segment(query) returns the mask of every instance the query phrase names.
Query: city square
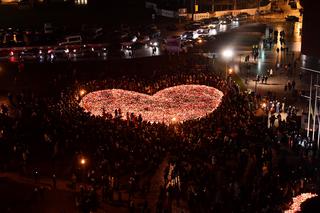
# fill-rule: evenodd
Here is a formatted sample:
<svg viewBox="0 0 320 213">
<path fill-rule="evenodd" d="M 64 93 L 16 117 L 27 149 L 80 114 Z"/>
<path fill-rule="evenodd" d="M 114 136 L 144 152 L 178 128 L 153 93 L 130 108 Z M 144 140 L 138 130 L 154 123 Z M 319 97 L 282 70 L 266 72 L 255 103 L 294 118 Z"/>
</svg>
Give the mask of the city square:
<svg viewBox="0 0 320 213">
<path fill-rule="evenodd" d="M 184 1 L 148 0 L 109 2 L 97 0 L 1 0 L 0 6 L 0 212 L 78 213 L 129 212 L 181 213 L 186 212 L 271 212 L 318 212 L 320 208 L 319 125 L 319 47 L 316 13 L 320 8 L 320 4 L 309 0 L 196 0 Z"/>
</svg>

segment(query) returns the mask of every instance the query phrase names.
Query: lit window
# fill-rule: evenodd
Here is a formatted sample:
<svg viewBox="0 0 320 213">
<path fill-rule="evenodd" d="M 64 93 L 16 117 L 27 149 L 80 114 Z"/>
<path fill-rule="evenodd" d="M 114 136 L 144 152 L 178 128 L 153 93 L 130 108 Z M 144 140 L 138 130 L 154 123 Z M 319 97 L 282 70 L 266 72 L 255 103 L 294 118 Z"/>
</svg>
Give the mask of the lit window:
<svg viewBox="0 0 320 213">
<path fill-rule="evenodd" d="M 88 1 L 86 0 L 75 0 L 75 4 L 78 5 L 87 5 Z"/>
</svg>

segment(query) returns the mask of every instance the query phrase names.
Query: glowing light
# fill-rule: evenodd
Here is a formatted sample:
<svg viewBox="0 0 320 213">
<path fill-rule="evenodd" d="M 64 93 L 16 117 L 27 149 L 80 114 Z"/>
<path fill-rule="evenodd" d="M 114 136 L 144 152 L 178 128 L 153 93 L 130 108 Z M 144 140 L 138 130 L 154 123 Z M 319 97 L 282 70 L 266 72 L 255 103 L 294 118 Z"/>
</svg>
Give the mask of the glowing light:
<svg viewBox="0 0 320 213">
<path fill-rule="evenodd" d="M 176 123 L 177 121 L 177 120 L 174 116 L 172 119 L 172 123 Z"/>
<path fill-rule="evenodd" d="M 86 159 L 82 158 L 80 161 L 81 166 L 82 165 L 85 165 L 86 163 Z"/>
<path fill-rule="evenodd" d="M 302 203 L 306 201 L 308 199 L 318 196 L 317 194 L 313 193 L 304 193 L 302 194 L 301 194 L 293 198 L 293 202 L 290 207 L 289 210 L 286 210 L 285 213 L 294 213 L 299 212 L 301 211 L 301 207 L 300 209 Z"/>
<path fill-rule="evenodd" d="M 222 53 L 223 58 L 227 59 L 231 59 L 233 57 L 234 53 L 232 49 L 225 49 Z"/>
<path fill-rule="evenodd" d="M 168 125 L 174 121 L 182 122 L 203 117 L 212 112 L 220 105 L 223 94 L 222 92 L 212 87 L 201 85 L 182 85 L 178 86 L 167 88 L 156 93 L 152 96 L 132 91 L 117 89 L 102 90 L 89 93 L 83 97 L 80 103 L 80 106 L 93 115 L 97 116 L 101 116 L 105 113 L 113 114 L 115 109 L 121 109 L 124 115 L 128 112 L 137 115 L 141 114 L 143 119 L 150 122 L 162 123 L 162 122 Z M 122 116 L 123 119 L 126 119 L 126 116 Z"/>
<path fill-rule="evenodd" d="M 230 67 L 228 71 L 230 75 L 233 73 L 233 69 L 231 68 Z"/>
<path fill-rule="evenodd" d="M 86 90 L 82 89 L 79 91 L 80 96 L 82 96 L 86 94 Z"/>
</svg>

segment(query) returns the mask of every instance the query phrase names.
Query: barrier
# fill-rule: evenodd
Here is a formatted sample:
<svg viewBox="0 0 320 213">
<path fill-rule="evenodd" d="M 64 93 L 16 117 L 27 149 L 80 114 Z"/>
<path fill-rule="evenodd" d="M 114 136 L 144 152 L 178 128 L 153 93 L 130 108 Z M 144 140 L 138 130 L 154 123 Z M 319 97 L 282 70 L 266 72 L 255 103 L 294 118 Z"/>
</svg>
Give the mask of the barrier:
<svg viewBox="0 0 320 213">
<path fill-rule="evenodd" d="M 157 13 L 157 14 L 162 16 L 171 18 L 175 18 L 179 17 L 179 14 L 183 14 L 184 17 L 185 15 L 187 19 L 193 19 L 194 21 L 198 21 L 204 19 L 212 17 L 218 17 L 229 14 L 236 15 L 242 13 L 247 13 L 251 15 L 256 15 L 258 8 L 243 9 L 235 10 L 215 11 L 217 12 L 212 13 L 206 12 L 208 13 L 199 13 L 191 14 L 189 13 L 187 14 L 185 9 L 183 8 L 184 9 L 184 13 L 179 12 L 170 10 L 161 9 L 157 8 L 157 4 L 150 2 L 146 1 L 145 3 L 145 7 L 147 8 L 154 9 Z M 259 10 L 262 11 L 270 11 L 271 9 L 271 3 L 268 4 L 268 5 L 260 7 Z"/>
<path fill-rule="evenodd" d="M 242 13 L 247 13 L 251 15 L 255 15 L 258 9 L 259 8 L 252 8 L 248 9 L 244 9 L 234 10 L 218 11 L 215 12 L 210 14 L 210 17 L 219 17 L 225 15 L 231 14 L 235 16 L 236 15 Z M 268 5 L 260 7 L 259 10 L 262 11 L 270 11 L 271 9 L 271 3 L 268 4 Z"/>
<path fill-rule="evenodd" d="M 193 19 L 194 21 L 198 21 L 204 19 L 210 18 L 210 13 L 206 12 L 208 13 L 196 13 L 193 15 Z"/>
<path fill-rule="evenodd" d="M 161 11 L 159 14 L 165 17 L 173 18 L 177 17 L 177 15 L 175 11 L 161 9 L 160 11 Z"/>
</svg>

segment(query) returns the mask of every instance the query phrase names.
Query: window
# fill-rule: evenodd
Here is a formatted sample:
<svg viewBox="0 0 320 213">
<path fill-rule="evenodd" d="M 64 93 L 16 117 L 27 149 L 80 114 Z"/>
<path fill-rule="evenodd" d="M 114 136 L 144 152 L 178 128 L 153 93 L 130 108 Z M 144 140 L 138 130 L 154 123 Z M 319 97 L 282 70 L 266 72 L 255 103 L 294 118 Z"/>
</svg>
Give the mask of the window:
<svg viewBox="0 0 320 213">
<path fill-rule="evenodd" d="M 75 4 L 78 5 L 87 5 L 88 1 L 87 3 L 87 0 L 75 0 Z"/>
</svg>

